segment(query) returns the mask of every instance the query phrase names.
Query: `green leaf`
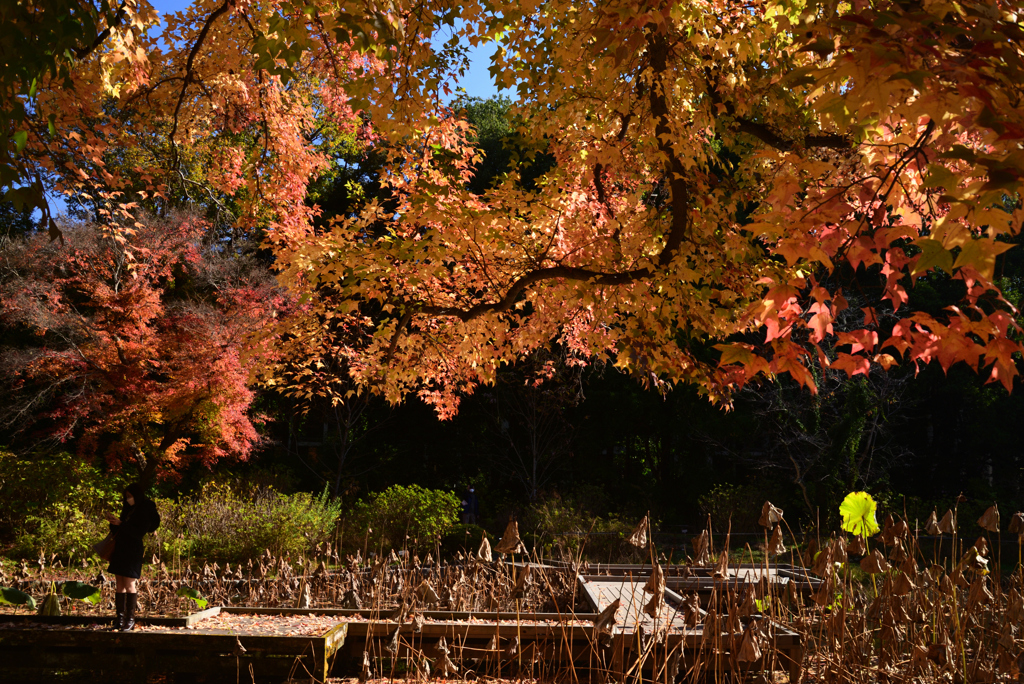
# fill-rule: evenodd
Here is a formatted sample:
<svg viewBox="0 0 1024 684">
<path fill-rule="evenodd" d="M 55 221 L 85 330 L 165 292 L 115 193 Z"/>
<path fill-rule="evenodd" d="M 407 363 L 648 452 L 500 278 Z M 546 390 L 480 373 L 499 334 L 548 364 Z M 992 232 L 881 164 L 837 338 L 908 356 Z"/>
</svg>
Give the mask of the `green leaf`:
<svg viewBox="0 0 1024 684">
<path fill-rule="evenodd" d="M 24 149 L 27 143 L 28 131 L 20 130 L 15 132 L 13 136 L 16 148 L 19 153 Z"/>
<path fill-rule="evenodd" d="M 67 597 L 86 601 L 94 605 L 100 602 L 102 598 L 100 589 L 91 585 L 78 581 L 64 581 L 61 586 L 61 593 Z"/>
<path fill-rule="evenodd" d="M 205 609 L 208 605 L 208 601 L 202 598 L 198 591 L 186 586 L 184 586 L 177 589 L 176 596 L 188 598 L 194 601 L 197 607 L 201 610 Z"/>
<path fill-rule="evenodd" d="M 880 529 L 875 517 L 876 509 L 876 503 L 867 492 L 850 492 L 842 502 L 839 509 L 842 516 L 842 528 L 846 531 L 862 537 L 869 537 L 877 533 Z"/>
<path fill-rule="evenodd" d="M 24 605 L 30 609 L 36 609 L 36 601 L 31 595 L 16 589 L 4 587 L 0 587 L 0 602 L 12 605 Z"/>
<path fill-rule="evenodd" d="M 921 248 L 922 253 L 911 271 L 912 275 L 925 272 L 932 268 L 937 268 L 950 275 L 953 269 L 953 255 L 943 247 L 942 243 L 929 237 L 924 237 L 915 240 L 914 244 Z"/>
</svg>

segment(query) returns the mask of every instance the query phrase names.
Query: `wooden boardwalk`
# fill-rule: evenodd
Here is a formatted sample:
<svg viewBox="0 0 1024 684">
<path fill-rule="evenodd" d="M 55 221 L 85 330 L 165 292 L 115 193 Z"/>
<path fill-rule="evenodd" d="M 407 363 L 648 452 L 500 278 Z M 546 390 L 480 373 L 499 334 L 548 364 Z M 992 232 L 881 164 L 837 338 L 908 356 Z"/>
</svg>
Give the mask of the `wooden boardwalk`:
<svg viewBox="0 0 1024 684">
<path fill-rule="evenodd" d="M 665 592 L 665 600 L 656 618 L 644 612 L 644 608 L 653 596 L 645 592 L 643 587 L 646 580 L 633 580 L 627 577 L 615 578 L 588 575 L 580 577 L 580 586 L 587 600 L 597 613 L 601 613 L 618 599 L 619 605 L 615 615 L 615 631 L 633 633 L 639 628 L 649 634 L 663 627 L 680 632 L 686 629 L 685 610 L 683 600 L 678 594 L 667 588 Z"/>
</svg>

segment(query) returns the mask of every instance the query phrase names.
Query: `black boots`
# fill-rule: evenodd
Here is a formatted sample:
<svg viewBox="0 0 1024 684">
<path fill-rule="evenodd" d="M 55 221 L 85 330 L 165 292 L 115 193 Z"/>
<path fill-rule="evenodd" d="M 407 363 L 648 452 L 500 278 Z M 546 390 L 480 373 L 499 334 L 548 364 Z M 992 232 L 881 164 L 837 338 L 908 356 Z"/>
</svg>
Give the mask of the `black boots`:
<svg viewBox="0 0 1024 684">
<path fill-rule="evenodd" d="M 124 612 L 123 618 L 121 622 L 121 631 L 129 631 L 135 626 L 135 613 L 137 605 L 137 593 L 125 593 Z"/>
<path fill-rule="evenodd" d="M 124 593 L 115 593 L 115 604 L 116 616 L 112 627 L 112 631 L 120 631 L 122 628 L 126 602 L 125 597 L 128 595 Z"/>
</svg>

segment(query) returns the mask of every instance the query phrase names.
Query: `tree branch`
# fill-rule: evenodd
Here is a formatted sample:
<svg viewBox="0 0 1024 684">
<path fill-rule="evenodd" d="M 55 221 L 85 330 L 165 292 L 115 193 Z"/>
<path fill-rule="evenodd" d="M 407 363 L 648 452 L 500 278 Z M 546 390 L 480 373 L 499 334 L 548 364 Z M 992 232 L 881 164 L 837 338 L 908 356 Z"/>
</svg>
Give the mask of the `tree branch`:
<svg viewBox="0 0 1024 684">
<path fill-rule="evenodd" d="M 788 152 L 798 148 L 822 148 L 843 150 L 852 148 L 853 144 L 851 140 L 843 135 L 828 133 L 822 133 L 804 136 L 802 140 L 788 140 L 776 133 L 767 126 L 737 114 L 735 107 L 732 103 L 722 99 L 713 81 L 710 68 L 705 68 L 705 84 L 712 103 L 716 105 L 722 105 L 727 113 L 735 122 L 734 130 L 750 135 L 781 151 Z"/>
<path fill-rule="evenodd" d="M 88 46 L 84 48 L 74 48 L 74 52 L 77 59 L 81 60 L 87 57 L 99 47 L 110 35 L 114 27 L 119 26 L 126 16 L 126 2 L 122 2 L 109 26 L 97 35 L 93 42 Z"/>
<path fill-rule="evenodd" d="M 173 165 L 177 166 L 178 157 L 175 137 L 179 122 L 179 114 L 187 92 L 188 87 L 194 78 L 194 61 L 214 22 L 229 10 L 231 0 L 226 0 L 223 4 L 211 13 L 205 22 L 197 38 L 190 51 L 185 67 L 184 81 L 174 110 L 172 127 L 169 137 L 170 142 L 174 151 L 174 160 Z"/>
<path fill-rule="evenodd" d="M 643 268 L 617 273 L 604 273 L 576 267 L 558 266 L 538 269 L 522 276 L 513 283 L 502 299 L 496 302 L 477 304 L 467 309 L 452 306 L 448 307 L 441 306 L 419 305 L 415 307 L 415 312 L 435 316 L 452 316 L 466 322 L 489 313 L 499 313 L 511 309 L 524 291 L 535 283 L 558 278 L 575 281 L 590 281 L 599 285 L 622 285 L 653 275 L 652 269 Z"/>
<path fill-rule="evenodd" d="M 670 264 L 683 240 L 689 237 L 689 188 L 686 181 L 687 175 L 685 167 L 675 152 L 671 142 L 670 113 L 666 94 L 667 86 L 659 81 L 661 75 L 671 73 L 668 67 L 669 46 L 665 37 L 657 34 L 648 34 L 648 51 L 655 80 L 648 91 L 649 102 L 652 114 L 657 120 L 655 128 L 655 141 L 658 148 L 666 157 L 666 171 L 671 192 L 672 226 L 666 240 L 666 244 L 659 256 L 659 266 L 666 266 Z"/>
</svg>

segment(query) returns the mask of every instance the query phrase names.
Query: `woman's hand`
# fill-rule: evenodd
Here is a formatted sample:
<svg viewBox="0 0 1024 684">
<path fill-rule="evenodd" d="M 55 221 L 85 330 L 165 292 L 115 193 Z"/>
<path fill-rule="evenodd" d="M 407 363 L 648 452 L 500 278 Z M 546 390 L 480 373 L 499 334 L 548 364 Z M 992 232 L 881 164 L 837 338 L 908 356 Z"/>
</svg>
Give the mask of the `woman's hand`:
<svg viewBox="0 0 1024 684">
<path fill-rule="evenodd" d="M 119 518 L 110 513 L 105 514 L 106 519 L 110 524 L 117 525 L 121 522 Z"/>
</svg>

